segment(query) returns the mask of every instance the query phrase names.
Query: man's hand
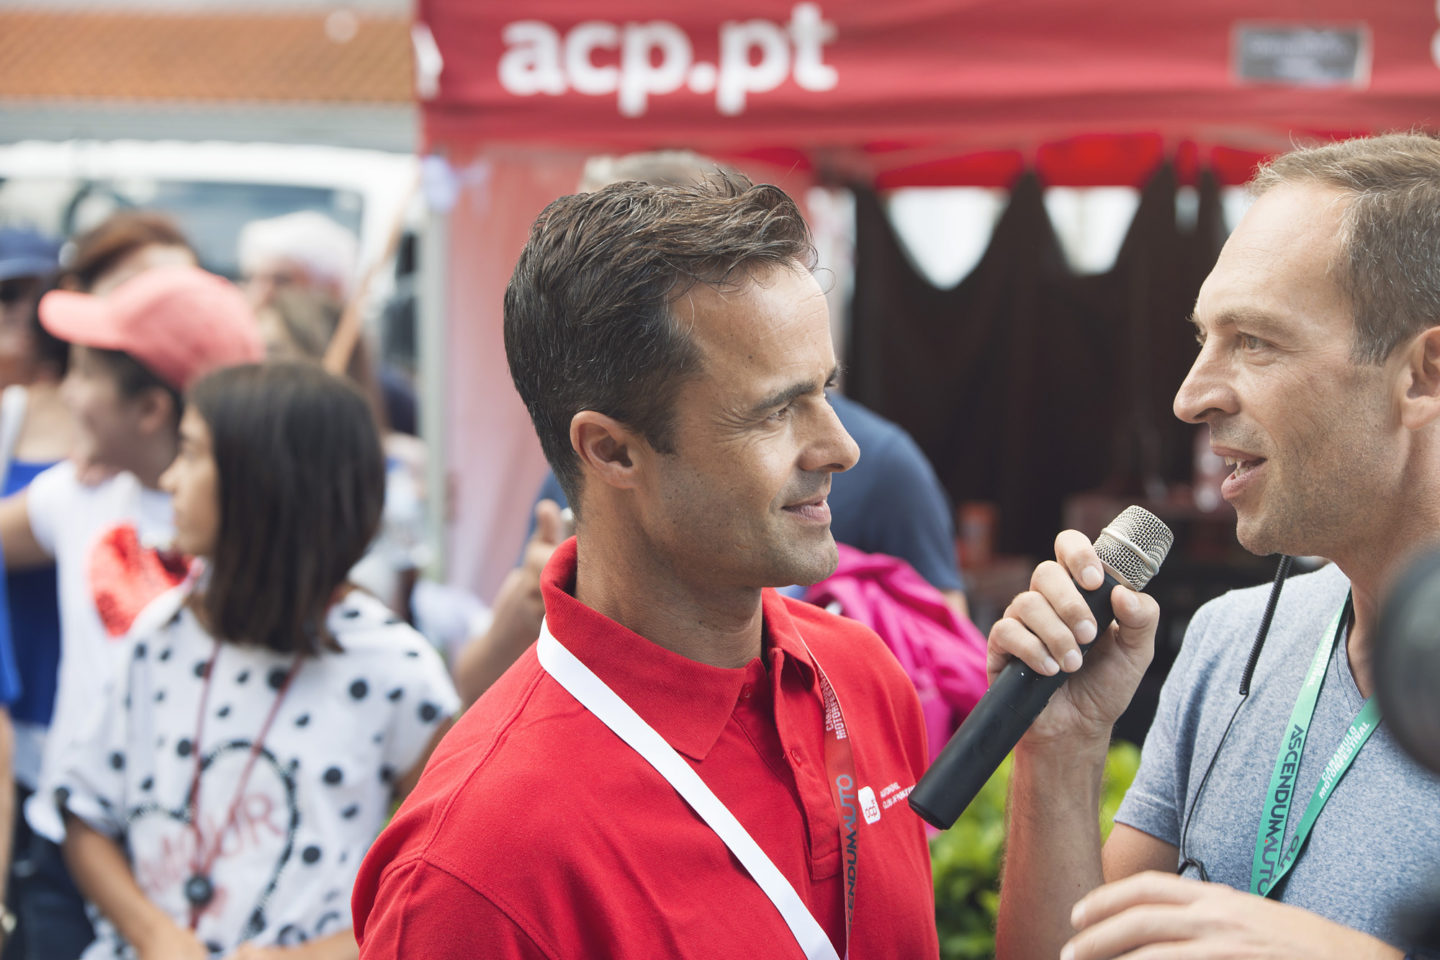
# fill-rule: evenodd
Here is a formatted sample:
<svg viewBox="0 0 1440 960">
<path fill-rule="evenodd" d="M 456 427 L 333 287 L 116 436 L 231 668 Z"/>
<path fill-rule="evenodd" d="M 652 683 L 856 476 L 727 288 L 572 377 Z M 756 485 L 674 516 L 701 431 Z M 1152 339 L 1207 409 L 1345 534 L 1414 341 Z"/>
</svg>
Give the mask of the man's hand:
<svg viewBox="0 0 1440 960">
<path fill-rule="evenodd" d="M 536 527 L 525 547 L 521 563 L 506 576 L 496 596 L 491 624 L 484 634 L 472 638 L 456 657 L 452 673 L 463 703 L 468 707 L 535 641 L 545 612 L 541 584 L 543 570 L 554 550 L 572 533 L 556 501 L 542 499 L 535 506 Z"/>
<path fill-rule="evenodd" d="M 534 515 L 536 523 L 534 531 L 526 544 L 519 569 L 523 571 L 523 604 L 538 628 L 539 619 L 544 615 L 543 599 L 540 586 L 543 570 L 556 548 L 570 536 L 571 531 L 559 505 L 554 500 L 542 499 L 535 506 Z"/>
<path fill-rule="evenodd" d="M 1033 573 L 1029 590 L 1016 597 L 990 632 L 986 667 L 992 681 L 1012 657 L 1017 657 L 1039 672 L 1050 676 L 1063 669 L 1068 674 L 1085 667 L 1060 689 L 1025 737 L 1032 744 L 1077 735 L 1095 740 L 1108 740 L 1112 726 L 1128 704 L 1153 655 L 1154 637 L 1160 609 L 1153 598 L 1121 586 L 1113 588 L 1112 601 L 1116 623 L 1081 660 L 1080 644 L 1095 638 L 1097 626 L 1075 582 L 1094 590 L 1102 584 L 1103 569 L 1091 543 L 1079 531 L 1064 531 L 1055 539 L 1056 561 L 1044 561 Z"/>
<path fill-rule="evenodd" d="M 1402 952 L 1373 938 L 1293 906 L 1283 904 L 1221 885 L 1151 871 L 1140 873 L 1098 888 L 1076 903 L 1070 919 L 1078 932 L 1063 948 L 1059 960 L 1142 960 L 1153 957 L 1183 957 L 1189 960 L 1219 960 L 1223 958 L 1268 958 L 1272 960 L 1400 960 Z"/>
</svg>

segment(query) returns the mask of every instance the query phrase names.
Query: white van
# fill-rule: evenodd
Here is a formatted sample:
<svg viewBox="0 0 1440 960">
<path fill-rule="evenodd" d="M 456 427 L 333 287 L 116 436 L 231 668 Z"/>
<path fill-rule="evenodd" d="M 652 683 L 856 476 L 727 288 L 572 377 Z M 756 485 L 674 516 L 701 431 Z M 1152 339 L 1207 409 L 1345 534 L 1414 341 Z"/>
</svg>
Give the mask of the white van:
<svg viewBox="0 0 1440 960">
<path fill-rule="evenodd" d="M 248 221 L 300 210 L 314 210 L 325 214 L 359 235 L 362 270 L 383 253 L 394 224 L 404 213 L 418 166 L 414 155 L 338 147 L 252 143 L 155 141 L 27 141 L 0 146 L 0 225 L 30 225 L 58 237 L 71 236 L 95 224 L 119 207 L 154 209 L 171 215 L 196 247 L 203 265 L 215 272 L 236 277 L 236 241 L 240 228 Z"/>
</svg>

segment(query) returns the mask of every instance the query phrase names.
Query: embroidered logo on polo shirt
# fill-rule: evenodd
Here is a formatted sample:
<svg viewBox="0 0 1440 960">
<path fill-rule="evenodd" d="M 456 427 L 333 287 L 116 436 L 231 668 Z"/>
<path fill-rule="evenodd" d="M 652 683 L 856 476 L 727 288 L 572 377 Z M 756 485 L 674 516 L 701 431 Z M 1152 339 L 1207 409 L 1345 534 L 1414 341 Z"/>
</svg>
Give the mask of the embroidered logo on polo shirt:
<svg viewBox="0 0 1440 960">
<path fill-rule="evenodd" d="M 893 782 L 881 791 L 881 796 L 884 808 L 887 809 L 896 804 L 903 801 L 914 789 L 915 784 L 902 788 L 897 782 Z"/>
</svg>

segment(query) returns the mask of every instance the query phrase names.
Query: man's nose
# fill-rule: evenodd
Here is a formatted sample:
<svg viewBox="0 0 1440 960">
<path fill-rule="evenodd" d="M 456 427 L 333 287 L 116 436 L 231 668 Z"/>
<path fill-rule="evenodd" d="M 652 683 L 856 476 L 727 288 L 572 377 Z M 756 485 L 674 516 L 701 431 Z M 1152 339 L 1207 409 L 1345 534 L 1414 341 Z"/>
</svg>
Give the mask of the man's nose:
<svg viewBox="0 0 1440 960">
<path fill-rule="evenodd" d="M 1225 366 L 1215 350 L 1203 346 L 1178 390 L 1173 403 L 1173 411 L 1179 419 L 1192 423 L 1203 423 L 1216 413 L 1235 413 L 1234 393 L 1227 381 L 1225 373 Z"/>
<path fill-rule="evenodd" d="M 817 465 L 809 468 L 829 472 L 842 472 L 851 468 L 857 463 L 860 456 L 860 449 L 827 401 L 821 414 L 819 433 L 813 446 L 815 451 L 814 460 Z"/>
</svg>

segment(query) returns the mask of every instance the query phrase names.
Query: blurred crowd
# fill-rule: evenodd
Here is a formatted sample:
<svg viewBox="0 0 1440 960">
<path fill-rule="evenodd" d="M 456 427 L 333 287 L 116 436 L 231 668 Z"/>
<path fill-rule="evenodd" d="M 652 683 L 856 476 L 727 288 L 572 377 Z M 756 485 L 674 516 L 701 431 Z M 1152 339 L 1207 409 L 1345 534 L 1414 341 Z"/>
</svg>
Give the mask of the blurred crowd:
<svg viewBox="0 0 1440 960">
<path fill-rule="evenodd" d="M 424 544 L 423 445 L 416 437 L 414 387 L 408 372 L 379 366 L 363 330 L 345 355 L 321 363 L 357 298 L 357 237 L 320 213 L 300 212 L 248 224 L 238 237 L 239 283 L 205 271 L 177 223 L 159 213 L 127 209 L 63 241 L 17 226 L 0 230 L 0 471 L 0 537 L 7 569 L 8 616 L 0 619 L 0 722 L 5 784 L 0 809 L 6 820 L 5 958 L 354 955 L 347 896 L 363 854 L 460 706 L 444 659 L 484 618 L 478 600 L 432 584 L 422 592 L 447 628 L 427 639 L 412 627 Z"/>
</svg>

